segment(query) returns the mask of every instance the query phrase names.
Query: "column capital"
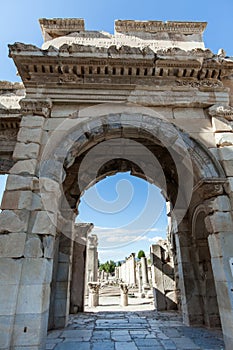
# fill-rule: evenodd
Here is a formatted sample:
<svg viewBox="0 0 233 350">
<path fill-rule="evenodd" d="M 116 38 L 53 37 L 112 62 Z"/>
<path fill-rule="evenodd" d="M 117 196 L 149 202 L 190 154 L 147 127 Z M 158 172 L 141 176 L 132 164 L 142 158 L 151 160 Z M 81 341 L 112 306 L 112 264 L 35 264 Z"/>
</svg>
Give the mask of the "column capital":
<svg viewBox="0 0 233 350">
<path fill-rule="evenodd" d="M 25 98 L 20 101 L 21 111 L 23 115 L 39 115 L 43 116 L 47 118 L 50 117 L 52 107 L 52 103 L 51 99 L 29 99 Z"/>
<path fill-rule="evenodd" d="M 90 293 L 95 294 L 97 294 L 98 293 L 101 286 L 101 284 L 97 282 L 90 282 L 89 281 L 88 286 Z"/>
</svg>

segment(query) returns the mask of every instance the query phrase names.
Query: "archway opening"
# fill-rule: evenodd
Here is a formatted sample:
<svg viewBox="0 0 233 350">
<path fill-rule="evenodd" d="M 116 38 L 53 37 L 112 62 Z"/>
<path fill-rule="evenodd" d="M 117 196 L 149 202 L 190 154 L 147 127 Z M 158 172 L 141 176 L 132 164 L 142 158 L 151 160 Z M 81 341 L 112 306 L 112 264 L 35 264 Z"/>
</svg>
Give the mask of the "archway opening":
<svg viewBox="0 0 233 350">
<path fill-rule="evenodd" d="M 166 239 L 167 229 L 168 225 L 166 211 L 166 202 L 159 188 L 140 178 L 130 175 L 130 172 L 120 172 L 107 177 L 85 191 L 80 199 L 78 207 L 78 214 L 76 222 L 92 222 L 94 226 L 89 236 L 91 247 L 87 246 L 87 250 L 85 295 L 88 296 L 88 282 L 98 282 L 101 284 L 99 305 L 104 307 L 106 311 L 120 308 L 120 294 L 119 283 L 125 283 L 130 287 L 128 300 L 130 305 L 140 309 L 152 308 L 154 304 L 152 290 L 153 286 L 152 279 L 152 270 L 150 254 L 150 246 Z M 146 262 L 147 286 L 142 286 L 141 265 L 140 256 L 145 254 Z"/>
</svg>

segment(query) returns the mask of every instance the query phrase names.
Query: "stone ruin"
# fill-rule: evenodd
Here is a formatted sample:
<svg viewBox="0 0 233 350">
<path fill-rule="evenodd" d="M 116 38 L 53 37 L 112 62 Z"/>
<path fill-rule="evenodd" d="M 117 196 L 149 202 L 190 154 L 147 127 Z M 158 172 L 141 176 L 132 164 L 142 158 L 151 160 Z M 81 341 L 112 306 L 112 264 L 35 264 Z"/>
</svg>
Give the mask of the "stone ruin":
<svg viewBox="0 0 233 350">
<path fill-rule="evenodd" d="M 115 21 L 115 34 L 85 30 L 83 19 L 40 19 L 44 41 L 42 48 L 18 42 L 8 47 L 23 83 L 0 82 L 0 174 L 9 174 L 1 206 L 0 221 L 0 349 L 43 349 L 48 328 L 65 327 L 70 311 L 82 309 L 83 290 L 78 301 L 72 302 L 72 273 L 81 254 L 80 244 L 89 228 L 88 224 L 75 228 L 79 199 L 85 189 L 107 176 L 123 171 L 128 171 L 160 187 L 170 209 L 168 213 L 171 223 L 170 239 L 176 274 L 175 281 L 184 322 L 188 325 L 222 326 L 226 350 L 233 348 L 233 223 L 232 218 L 233 186 L 233 60 L 221 50 L 216 54 L 205 48 L 202 37 L 206 22 Z M 78 281 L 84 281 L 85 270 L 83 266 Z"/>
</svg>

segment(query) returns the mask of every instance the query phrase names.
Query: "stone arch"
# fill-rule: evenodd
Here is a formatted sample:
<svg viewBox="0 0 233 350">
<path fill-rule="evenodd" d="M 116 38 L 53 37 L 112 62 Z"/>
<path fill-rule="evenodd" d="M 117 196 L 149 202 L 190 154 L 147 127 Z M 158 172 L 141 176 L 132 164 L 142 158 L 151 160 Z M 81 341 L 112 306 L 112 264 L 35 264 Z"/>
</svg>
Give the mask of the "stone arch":
<svg viewBox="0 0 233 350">
<path fill-rule="evenodd" d="M 97 144 L 106 140 L 118 138 L 122 139 L 127 138 L 138 140 L 145 139 L 149 142 L 157 147 L 161 152 L 165 148 L 171 159 L 183 164 L 181 166 L 181 172 L 187 170 L 189 175 L 193 178 L 193 186 L 197 185 L 201 180 L 225 178 L 225 175 L 220 164 L 204 145 L 194 139 L 174 125 L 163 119 L 151 115 L 141 114 L 118 113 L 99 116 L 94 118 L 81 120 L 74 119 L 76 114 L 71 115 L 61 127 L 63 134 L 62 138 L 56 138 L 59 132 L 59 128 L 53 133 L 47 148 L 44 153 L 40 167 L 40 176 L 42 179 L 47 178 L 54 180 L 61 184 L 65 179 L 67 170 L 73 165 L 76 158 L 81 157 Z M 139 172 L 135 168 L 131 167 L 131 172 L 138 176 L 145 176 Z M 152 182 L 156 179 L 151 179 L 147 176 L 147 180 Z M 88 185 L 88 180 L 86 186 Z"/>
<path fill-rule="evenodd" d="M 188 209 L 189 201 L 191 197 L 187 199 L 185 190 L 191 190 L 188 194 L 192 196 L 192 188 L 199 185 L 203 181 L 215 181 L 224 177 L 224 173 L 219 163 L 209 151 L 200 143 L 195 140 L 172 124 L 163 119 L 144 114 L 116 113 L 80 120 L 75 119 L 76 115 L 72 115 L 61 127 L 63 137 L 59 137 L 59 127 L 53 135 L 43 154 L 40 169 L 40 176 L 42 199 L 44 194 L 48 204 L 48 191 L 43 194 L 43 188 L 47 181 L 54 183 L 59 187 L 58 191 L 60 196 L 56 209 L 58 213 L 57 230 L 70 239 L 66 241 L 68 255 L 72 253 L 73 228 L 74 218 L 77 213 L 77 204 L 81 195 L 86 188 L 109 174 L 126 169 L 130 170 L 134 175 L 144 178 L 148 181 L 153 182 L 162 189 L 167 200 L 171 201 L 173 209 L 175 208 L 177 197 L 182 204 L 181 208 L 184 215 Z M 128 154 L 119 157 L 115 170 L 110 161 L 113 157 L 112 153 L 109 157 L 105 157 L 102 169 L 99 173 L 86 173 L 83 182 L 83 187 L 80 191 L 75 180 L 82 161 L 94 147 L 102 143 L 113 140 L 123 140 L 128 138 L 141 145 L 146 145 L 152 153 L 158 155 L 161 168 L 165 174 L 166 189 L 153 171 L 145 174 L 139 165 L 133 162 L 134 158 L 127 159 Z M 179 194 L 177 188 L 185 175 L 187 182 L 186 187 Z M 69 266 L 67 265 L 66 291 L 69 291 Z M 179 223 L 183 219 L 178 210 L 173 216 Z M 67 314 L 63 314 L 60 318 L 65 323 Z M 191 310 L 187 310 L 189 320 Z M 62 301 L 67 304 L 66 296 Z M 51 202 L 54 194 L 51 191 Z M 60 322 L 54 325 L 61 326 Z M 90 163 L 92 168 L 95 163 Z M 176 168 L 177 164 L 179 168 L 177 172 Z"/>
</svg>

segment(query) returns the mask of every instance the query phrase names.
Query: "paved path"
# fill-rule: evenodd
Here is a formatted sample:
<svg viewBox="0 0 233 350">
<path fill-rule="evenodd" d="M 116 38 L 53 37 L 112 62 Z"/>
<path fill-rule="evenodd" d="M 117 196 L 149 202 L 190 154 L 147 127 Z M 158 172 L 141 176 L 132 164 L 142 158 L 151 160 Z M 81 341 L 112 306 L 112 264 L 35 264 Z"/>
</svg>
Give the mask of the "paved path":
<svg viewBox="0 0 233 350">
<path fill-rule="evenodd" d="M 201 328 L 186 327 L 182 324 L 180 316 L 174 312 L 159 313 L 149 310 L 150 311 L 126 312 L 99 312 L 95 313 L 89 312 L 72 316 L 71 317 L 68 325 L 65 329 L 52 331 L 48 335 L 46 349 L 65 350 L 173 350 L 177 349 L 182 350 L 220 350 L 224 349 L 221 331 L 212 331 Z"/>
</svg>

